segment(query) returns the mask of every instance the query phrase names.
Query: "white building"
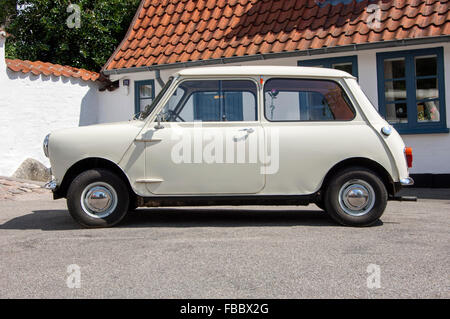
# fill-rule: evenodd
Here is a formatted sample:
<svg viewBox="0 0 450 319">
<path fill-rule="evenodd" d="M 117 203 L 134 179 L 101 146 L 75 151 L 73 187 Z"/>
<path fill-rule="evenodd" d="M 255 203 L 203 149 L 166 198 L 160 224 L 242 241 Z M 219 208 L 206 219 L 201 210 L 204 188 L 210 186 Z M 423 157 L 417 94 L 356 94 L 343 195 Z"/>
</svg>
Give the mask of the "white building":
<svg viewBox="0 0 450 319">
<path fill-rule="evenodd" d="M 77 126 L 95 124 L 98 120 L 98 100 L 99 74 L 82 70 L 48 63 L 13 60 L 5 60 L 5 32 L 0 31 L 0 136 L 3 136 L 0 140 L 0 176 L 10 176 L 26 158 L 35 158 L 48 166 L 48 161 L 45 157 L 42 150 L 42 143 L 46 135 L 53 130 Z"/>
</svg>

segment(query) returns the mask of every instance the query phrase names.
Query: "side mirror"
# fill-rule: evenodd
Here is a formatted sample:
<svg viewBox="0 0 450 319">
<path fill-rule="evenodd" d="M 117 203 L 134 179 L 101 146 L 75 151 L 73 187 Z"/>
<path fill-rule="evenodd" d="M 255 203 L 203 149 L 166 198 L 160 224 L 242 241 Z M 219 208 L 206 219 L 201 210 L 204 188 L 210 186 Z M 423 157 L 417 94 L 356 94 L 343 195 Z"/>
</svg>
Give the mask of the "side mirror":
<svg viewBox="0 0 450 319">
<path fill-rule="evenodd" d="M 162 129 L 165 127 L 161 125 L 162 118 L 162 114 L 160 113 L 156 116 L 157 124 L 155 127 L 155 129 Z"/>
</svg>

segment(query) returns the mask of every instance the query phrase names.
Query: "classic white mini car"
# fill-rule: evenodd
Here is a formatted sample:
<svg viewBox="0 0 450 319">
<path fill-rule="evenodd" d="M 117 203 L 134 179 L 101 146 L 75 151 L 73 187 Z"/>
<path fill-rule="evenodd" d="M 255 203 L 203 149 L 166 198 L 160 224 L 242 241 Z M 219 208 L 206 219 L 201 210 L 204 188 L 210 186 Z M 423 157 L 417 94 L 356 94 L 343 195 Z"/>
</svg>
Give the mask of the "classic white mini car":
<svg viewBox="0 0 450 319">
<path fill-rule="evenodd" d="M 43 150 L 50 159 L 54 180 L 47 186 L 53 190 L 55 199 L 66 198 L 70 214 L 84 227 L 107 227 L 119 223 L 129 210 L 139 207 L 214 205 L 307 205 L 314 202 L 338 222 L 345 225 L 362 226 L 373 224 L 381 217 L 389 200 L 399 199 L 395 196 L 401 187 L 414 184 L 407 171 L 412 164 L 412 149 L 406 148 L 398 133 L 381 117 L 350 74 L 333 69 L 296 67 L 240 66 L 189 69 L 178 72 L 170 78 L 158 96 L 134 119 L 127 122 L 99 125 L 57 131 L 46 137 Z"/>
</svg>

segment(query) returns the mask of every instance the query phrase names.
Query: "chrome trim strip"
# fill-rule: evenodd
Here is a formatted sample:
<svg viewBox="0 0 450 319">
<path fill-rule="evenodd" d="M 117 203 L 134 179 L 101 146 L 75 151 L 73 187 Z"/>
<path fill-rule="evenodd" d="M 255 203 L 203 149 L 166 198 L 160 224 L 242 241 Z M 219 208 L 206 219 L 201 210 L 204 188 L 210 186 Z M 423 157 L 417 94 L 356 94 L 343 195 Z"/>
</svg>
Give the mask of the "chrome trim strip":
<svg viewBox="0 0 450 319">
<path fill-rule="evenodd" d="M 135 181 L 137 182 L 135 183 L 161 183 L 165 181 L 161 179 L 139 179 Z"/>
<path fill-rule="evenodd" d="M 403 186 L 410 186 L 414 185 L 414 180 L 410 177 L 403 179 L 400 180 L 400 184 Z"/>
</svg>

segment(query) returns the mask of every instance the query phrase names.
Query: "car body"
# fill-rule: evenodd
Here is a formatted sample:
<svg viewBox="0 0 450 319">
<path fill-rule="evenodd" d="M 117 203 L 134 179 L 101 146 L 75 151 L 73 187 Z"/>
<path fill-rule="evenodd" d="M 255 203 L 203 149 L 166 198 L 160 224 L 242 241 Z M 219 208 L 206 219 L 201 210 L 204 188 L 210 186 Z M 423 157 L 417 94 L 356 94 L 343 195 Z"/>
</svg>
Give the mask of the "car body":
<svg viewBox="0 0 450 319">
<path fill-rule="evenodd" d="M 377 178 L 386 190 L 384 197 L 393 199 L 400 188 L 413 183 L 408 171 L 408 161 L 412 160 L 411 150 L 406 148 L 399 134 L 379 114 L 360 88 L 355 78 L 346 72 L 324 68 L 251 66 L 197 68 L 182 70 L 174 75 L 155 100 L 138 118 L 125 122 L 88 126 L 54 132 L 45 139 L 44 148 L 50 159 L 54 181 L 50 184 L 56 198 L 67 197 L 69 201 L 86 202 L 91 220 L 80 221 L 85 227 L 109 226 L 119 221 L 106 222 L 94 212 L 110 205 L 116 191 L 98 184 L 92 192 L 79 193 L 85 198 L 70 198 L 71 186 L 79 175 L 89 170 L 105 170 L 119 178 L 127 188 L 128 207 L 196 204 L 201 205 L 228 204 L 302 204 L 315 203 L 329 211 L 334 209 L 327 204 L 325 193 L 334 178 L 345 171 L 367 171 Z M 365 183 L 348 186 L 341 200 L 368 205 L 372 186 Z M 357 222 L 339 219 L 342 224 L 363 225 L 372 223 L 379 218 Z"/>
</svg>

